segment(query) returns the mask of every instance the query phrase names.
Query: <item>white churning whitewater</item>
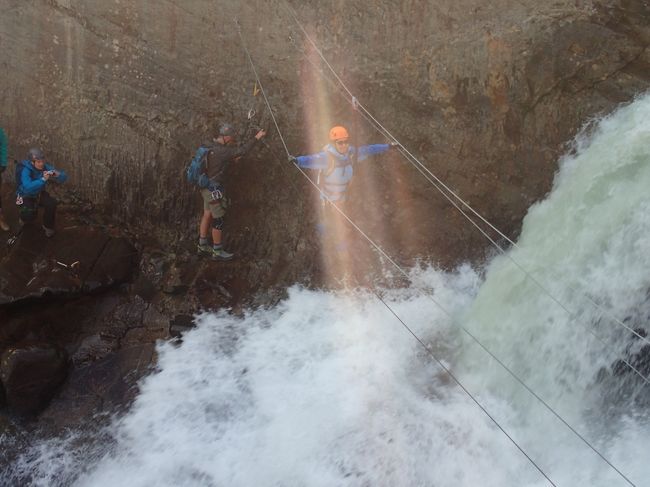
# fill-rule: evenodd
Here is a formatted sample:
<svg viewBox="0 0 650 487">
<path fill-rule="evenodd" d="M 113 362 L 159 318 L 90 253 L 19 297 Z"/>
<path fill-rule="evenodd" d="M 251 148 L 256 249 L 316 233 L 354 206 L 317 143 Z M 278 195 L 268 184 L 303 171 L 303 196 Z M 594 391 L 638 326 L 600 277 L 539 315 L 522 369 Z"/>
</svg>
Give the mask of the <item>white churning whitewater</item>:
<svg viewBox="0 0 650 487">
<path fill-rule="evenodd" d="M 467 486 L 541 486 L 549 483 L 437 365 L 372 293 L 329 293 L 292 288 L 287 299 L 272 309 L 251 311 L 241 318 L 222 313 L 202 315 L 181 346 L 160 345 L 159 371 L 142 382 L 141 392 L 131 410 L 110 427 L 114 442 L 98 461 L 83 460 L 84 455 L 64 452 L 55 440 L 21 458 L 22 468 L 31 470 L 33 482 L 54 483 L 53 478 L 83 486 Z M 646 385 L 626 392 L 611 372 L 611 364 L 625 353 L 631 334 L 590 303 L 591 299 L 632 328 L 649 327 L 650 244 L 650 96 L 646 96 L 608 116 L 577 139 L 572 154 L 562 159 L 553 190 L 546 200 L 530 208 L 520 239 L 510 255 L 571 311 L 569 315 L 506 257 L 497 257 L 488 266 L 484 281 L 468 266 L 449 274 L 430 269 L 413 271 L 414 279 L 433 289 L 437 301 L 454 317 L 454 321 L 414 288 L 386 292 L 389 305 L 419 335 L 558 486 L 608 486 L 629 485 L 464 334 L 457 325 L 467 328 L 580 434 L 637 485 L 650 485 L 650 431 Z"/>
</svg>

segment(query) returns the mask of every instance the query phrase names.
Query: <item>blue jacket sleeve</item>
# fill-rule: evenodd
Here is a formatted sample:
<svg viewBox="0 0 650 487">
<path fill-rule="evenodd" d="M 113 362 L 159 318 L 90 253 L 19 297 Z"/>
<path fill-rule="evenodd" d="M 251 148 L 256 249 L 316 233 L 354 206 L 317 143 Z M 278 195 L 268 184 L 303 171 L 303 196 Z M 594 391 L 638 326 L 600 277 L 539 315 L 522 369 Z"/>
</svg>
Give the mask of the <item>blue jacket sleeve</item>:
<svg viewBox="0 0 650 487">
<path fill-rule="evenodd" d="M 51 165 L 50 164 L 46 164 L 45 169 L 49 171 L 55 171 L 59 174 L 55 177 L 53 176 L 48 180 L 53 181 L 60 183 L 64 183 L 67 179 L 67 175 L 64 171 L 56 169 Z"/>
<path fill-rule="evenodd" d="M 324 152 L 320 152 L 315 154 L 302 156 L 297 156 L 296 161 L 299 167 L 303 168 L 312 169 L 324 169 L 328 167 L 328 155 Z"/>
<path fill-rule="evenodd" d="M 59 175 L 55 178 L 54 178 L 57 182 L 62 183 L 64 183 L 67 179 L 68 178 L 66 173 L 65 172 L 61 170 L 57 170 L 58 174 Z"/>
<path fill-rule="evenodd" d="M 8 145 L 8 140 L 4 130 L 0 127 L 0 167 L 7 167 Z"/>
<path fill-rule="evenodd" d="M 371 145 L 359 146 L 358 151 L 357 159 L 360 161 L 364 160 L 370 156 L 386 152 L 389 150 L 390 146 L 389 144 L 375 144 Z"/>
<path fill-rule="evenodd" d="M 45 180 L 41 178 L 33 179 L 30 176 L 30 172 L 27 168 L 23 168 L 21 175 L 21 187 L 24 194 L 32 194 L 40 192 L 46 184 Z"/>
</svg>

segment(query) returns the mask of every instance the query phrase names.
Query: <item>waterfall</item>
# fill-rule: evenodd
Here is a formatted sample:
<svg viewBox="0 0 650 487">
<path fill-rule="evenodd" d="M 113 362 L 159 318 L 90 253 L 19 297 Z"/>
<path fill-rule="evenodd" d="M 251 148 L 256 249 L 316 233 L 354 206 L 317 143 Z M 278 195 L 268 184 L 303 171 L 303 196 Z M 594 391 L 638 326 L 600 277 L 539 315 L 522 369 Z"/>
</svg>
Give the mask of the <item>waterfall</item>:
<svg viewBox="0 0 650 487">
<path fill-rule="evenodd" d="M 8 484 L 24 477 L 36 485 L 69 484 L 84 486 L 399 486 L 549 486 L 540 469 L 557 485 L 615 486 L 628 484 L 602 457 L 637 485 L 649 485 L 650 468 L 644 456 L 650 449 L 649 385 L 621 360 L 634 365 L 645 342 L 630 331 L 649 329 L 650 238 L 650 96 L 643 96 L 586 128 L 560 162 L 552 192 L 528 211 L 517 245 L 491 261 L 482 273 L 465 265 L 450 273 L 431 268 L 411 270 L 414 284 L 408 288 L 382 291 L 387 304 L 429 348 L 428 353 L 371 291 L 327 292 L 294 287 L 279 305 L 234 316 L 224 312 L 199 315 L 197 328 L 184 335 L 182 344 L 160 344 L 158 371 L 145 379 L 135 403 L 104 432 L 112 439 L 88 450 L 74 445 L 79 433 L 66 438 L 48 439 L 18 458 L 12 472 L 0 474 Z M 450 369 L 471 397 L 437 364 L 432 355 Z M 430 288 L 434 299 L 419 290 Z"/>
</svg>

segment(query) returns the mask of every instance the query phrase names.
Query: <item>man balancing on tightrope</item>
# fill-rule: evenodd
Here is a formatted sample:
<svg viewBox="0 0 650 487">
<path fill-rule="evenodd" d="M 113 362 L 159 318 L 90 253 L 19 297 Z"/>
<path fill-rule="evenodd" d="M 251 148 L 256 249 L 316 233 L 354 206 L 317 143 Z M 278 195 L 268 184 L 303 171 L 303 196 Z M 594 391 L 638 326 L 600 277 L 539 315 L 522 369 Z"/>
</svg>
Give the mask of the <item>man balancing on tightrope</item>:
<svg viewBox="0 0 650 487">
<path fill-rule="evenodd" d="M 342 126 L 334 126 L 329 132 L 330 143 L 324 147 L 323 151 L 314 154 L 294 157 L 289 155 L 289 161 L 302 168 L 319 170 L 318 184 L 322 191 L 321 195 L 322 209 L 318 230 L 321 235 L 339 240 L 335 243 L 337 252 L 345 252 L 347 248 L 347 241 L 342 235 L 334 235 L 334 226 L 340 214 L 331 206 L 334 204 L 345 213 L 345 205 L 348 187 L 353 175 L 355 163 L 364 161 L 370 156 L 386 152 L 394 146 L 390 144 L 378 144 L 355 147 L 350 144 L 348 130 Z"/>
</svg>

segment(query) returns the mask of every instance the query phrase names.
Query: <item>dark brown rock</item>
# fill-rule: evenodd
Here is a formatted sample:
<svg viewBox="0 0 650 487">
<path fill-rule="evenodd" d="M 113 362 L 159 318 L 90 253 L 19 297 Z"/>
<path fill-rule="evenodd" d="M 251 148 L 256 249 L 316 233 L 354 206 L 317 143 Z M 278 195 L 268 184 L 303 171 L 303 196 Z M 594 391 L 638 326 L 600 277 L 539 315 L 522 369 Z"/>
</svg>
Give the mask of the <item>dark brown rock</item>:
<svg viewBox="0 0 650 487">
<path fill-rule="evenodd" d="M 150 371 L 154 356 L 154 345 L 150 344 L 126 347 L 108 355 L 100 360 L 95 361 L 73 369 L 65 387 L 46 410 L 40 416 L 41 421 L 59 426 L 72 425 L 80 426 L 95 414 L 102 412 L 113 412 L 130 404 L 137 392 L 137 381 Z"/>
<path fill-rule="evenodd" d="M 182 334 L 196 326 L 193 316 L 187 315 L 177 315 L 170 321 L 169 334 L 173 337 L 180 338 Z"/>
<path fill-rule="evenodd" d="M 9 254 L 0 263 L 0 305 L 41 298 L 49 296 L 64 297 L 75 296 L 82 293 L 100 290 L 126 281 L 131 277 L 137 252 L 131 244 L 123 237 L 112 237 L 96 227 L 82 226 L 76 225 L 62 229 L 51 239 L 44 238 L 41 228 L 36 225 L 29 225 L 23 232 Z"/>
<path fill-rule="evenodd" d="M 24 414 L 38 412 L 45 407 L 64 377 L 68 355 L 72 357 L 71 363 L 73 372 L 114 355 L 124 348 L 151 346 L 156 340 L 168 337 L 168 318 L 136 295 L 128 295 L 128 286 L 122 290 L 117 285 L 129 280 L 137 267 L 137 251 L 128 240 L 114 231 L 95 224 L 81 223 L 83 216 L 64 209 L 59 216 L 57 235 L 50 239 L 45 239 L 39 225 L 27 226 L 16 244 L 0 259 L 0 287 L 5 299 L 0 305 L 0 353 L 5 359 L 2 366 L 2 382 L 10 408 Z M 24 345 L 31 343 L 49 343 L 43 347 Z M 143 370 L 150 365 L 150 353 L 146 362 L 142 364 Z M 65 384 L 63 392 L 71 385 Z M 82 396 L 94 404 L 88 396 Z"/>
<path fill-rule="evenodd" d="M 354 125 L 350 104 L 313 69 L 303 47 L 308 44 L 286 8 L 273 2 L 186 1 L 182 3 L 122 1 L 117 7 L 100 0 L 64 2 L 15 2 L 3 12 L 4 33 L 13 45 L 0 53 L 1 123 L 9 134 L 11 153 L 18 158 L 35 139 L 71 175 L 67 187 L 102 211 L 139 232 L 159 237 L 167 246 L 192 248 L 201 204 L 196 191 L 184 183 L 182 171 L 198 144 L 211 134 L 220 119 L 237 124 L 243 139 L 253 134 L 252 124 L 271 125 L 261 97 L 253 97 L 254 78 L 245 57 L 233 17 L 238 19 L 289 150 L 296 154 L 320 149 L 332 122 Z M 292 2 L 296 14 L 342 79 L 366 108 L 452 189 L 510 237 L 515 237 L 527 208 L 549 190 L 559 154 L 585 121 L 614 108 L 650 87 L 650 7 L 644 1 L 499 0 L 488 5 L 478 0 L 397 2 L 365 0 L 354 5 L 328 0 Z M 314 260 L 312 190 L 286 162 L 285 150 L 276 133 L 270 132 L 267 143 L 230 168 L 225 184 L 233 203 L 226 224 L 226 240 L 241 259 L 271 264 L 256 268 L 240 265 L 236 274 L 249 291 L 274 283 L 293 281 L 317 270 Z M 425 256 L 447 267 L 468 259 L 480 260 L 489 244 L 412 166 L 397 158 L 384 158 L 356 178 L 360 224 L 366 215 L 380 213 L 381 227 L 370 236 L 380 240 L 388 230 L 393 234 L 382 244 L 404 264 Z M 382 142 L 385 138 L 360 119 L 356 136 L 360 142 Z M 168 292 L 184 292 L 184 284 L 166 283 Z M 249 124 L 245 116 L 252 106 L 260 114 Z M 327 118 L 319 117 L 322 99 L 328 102 Z"/>
<path fill-rule="evenodd" d="M 125 282 L 131 278 L 134 268 L 138 252 L 129 241 L 122 237 L 113 237 L 108 240 L 99 252 L 88 273 L 83 277 L 83 284 L 84 290 L 91 291 Z"/>
<path fill-rule="evenodd" d="M 50 345 L 33 345 L 22 348 L 14 348 L 7 350 L 2 354 L 0 366 L 0 378 L 6 392 L 7 404 L 14 412 L 25 415 L 35 414 L 45 407 L 58 388 L 65 379 L 67 370 L 67 355 L 63 349 Z"/>
</svg>

